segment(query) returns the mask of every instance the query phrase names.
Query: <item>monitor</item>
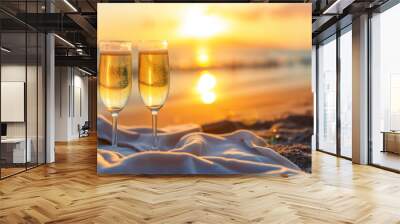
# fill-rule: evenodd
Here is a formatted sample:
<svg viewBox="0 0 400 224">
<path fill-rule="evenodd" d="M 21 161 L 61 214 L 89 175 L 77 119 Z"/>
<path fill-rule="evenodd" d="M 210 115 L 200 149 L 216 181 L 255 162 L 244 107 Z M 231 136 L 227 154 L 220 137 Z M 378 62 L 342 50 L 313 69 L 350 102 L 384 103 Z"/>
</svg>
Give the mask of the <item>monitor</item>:
<svg viewBox="0 0 400 224">
<path fill-rule="evenodd" d="M 3 136 L 7 136 L 7 124 L 5 123 L 1 123 L 1 134 L 2 138 Z"/>
</svg>

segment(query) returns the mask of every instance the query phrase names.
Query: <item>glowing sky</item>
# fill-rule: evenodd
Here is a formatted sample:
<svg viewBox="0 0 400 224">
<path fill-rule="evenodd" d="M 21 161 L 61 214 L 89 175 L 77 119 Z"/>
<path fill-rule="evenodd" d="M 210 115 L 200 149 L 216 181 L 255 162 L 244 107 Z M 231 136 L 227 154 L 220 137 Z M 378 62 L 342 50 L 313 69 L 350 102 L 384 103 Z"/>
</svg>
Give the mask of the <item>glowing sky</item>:
<svg viewBox="0 0 400 224">
<path fill-rule="evenodd" d="M 182 45 L 196 43 L 243 46 L 259 46 L 286 49 L 309 49 L 311 45 L 311 4 L 276 4 L 246 3 L 224 4 L 218 3 L 204 4 L 151 4 L 147 3 L 135 4 L 120 4 L 100 3 L 98 7 L 98 40 L 121 40 L 128 41 L 165 39 L 172 43 Z M 200 52 L 203 56 L 199 60 L 207 61 L 207 54 Z"/>
</svg>

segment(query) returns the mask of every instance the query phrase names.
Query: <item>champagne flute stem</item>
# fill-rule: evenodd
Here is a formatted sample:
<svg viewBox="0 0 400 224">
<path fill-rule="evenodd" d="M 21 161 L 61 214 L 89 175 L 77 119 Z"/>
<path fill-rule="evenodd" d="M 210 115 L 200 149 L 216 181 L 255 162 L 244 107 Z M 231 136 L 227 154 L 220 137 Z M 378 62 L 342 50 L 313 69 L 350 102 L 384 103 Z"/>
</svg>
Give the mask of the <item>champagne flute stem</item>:
<svg viewBox="0 0 400 224">
<path fill-rule="evenodd" d="M 153 144 L 152 149 L 157 149 L 158 145 L 157 127 L 157 117 L 158 111 L 154 110 L 151 111 L 152 115 L 152 124 L 153 140 Z"/>
<path fill-rule="evenodd" d="M 113 112 L 112 115 L 112 147 L 117 147 L 118 131 L 118 112 Z"/>
</svg>

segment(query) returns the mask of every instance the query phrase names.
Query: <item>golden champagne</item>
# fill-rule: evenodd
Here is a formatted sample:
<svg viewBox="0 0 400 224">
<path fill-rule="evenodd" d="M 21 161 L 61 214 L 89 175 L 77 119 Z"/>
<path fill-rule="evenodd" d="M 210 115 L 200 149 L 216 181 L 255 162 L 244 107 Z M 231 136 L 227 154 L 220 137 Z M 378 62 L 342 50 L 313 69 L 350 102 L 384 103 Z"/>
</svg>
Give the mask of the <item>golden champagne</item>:
<svg viewBox="0 0 400 224">
<path fill-rule="evenodd" d="M 139 52 L 139 91 L 142 99 L 144 103 L 149 109 L 154 110 L 158 110 L 162 107 L 166 100 L 168 95 L 169 89 L 169 70 L 168 51 L 164 50 L 159 50 L 155 51 L 143 51 Z"/>
<path fill-rule="evenodd" d="M 106 107 L 108 111 L 113 112 L 111 113 L 118 112 L 126 105 L 128 99 L 131 92 L 132 82 L 132 58 L 131 53 L 127 52 L 119 53 L 111 52 L 101 52 L 100 55 L 99 88 L 100 96 L 102 101 Z"/>
</svg>

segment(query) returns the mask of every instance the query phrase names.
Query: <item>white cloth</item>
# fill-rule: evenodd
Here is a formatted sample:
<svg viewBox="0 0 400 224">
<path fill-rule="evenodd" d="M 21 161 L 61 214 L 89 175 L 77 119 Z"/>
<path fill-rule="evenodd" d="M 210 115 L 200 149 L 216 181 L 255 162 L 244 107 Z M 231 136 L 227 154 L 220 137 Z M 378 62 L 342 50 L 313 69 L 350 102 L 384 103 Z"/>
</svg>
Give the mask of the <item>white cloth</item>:
<svg viewBox="0 0 400 224">
<path fill-rule="evenodd" d="M 201 128 L 197 125 L 191 124 L 169 127 L 159 130 L 159 143 L 160 147 L 157 151 L 151 150 L 152 140 L 151 128 L 139 127 L 134 128 L 120 127 L 118 138 L 118 147 L 114 148 L 108 145 L 98 145 L 97 155 L 98 167 L 98 174 L 252 174 L 256 173 L 279 174 L 294 174 L 302 172 L 296 165 L 270 148 L 265 147 L 265 141 L 251 132 L 246 130 L 239 130 L 232 133 L 221 135 L 217 135 L 202 133 Z M 111 124 L 103 117 L 98 117 L 98 138 L 103 141 L 110 142 L 112 130 Z"/>
</svg>

